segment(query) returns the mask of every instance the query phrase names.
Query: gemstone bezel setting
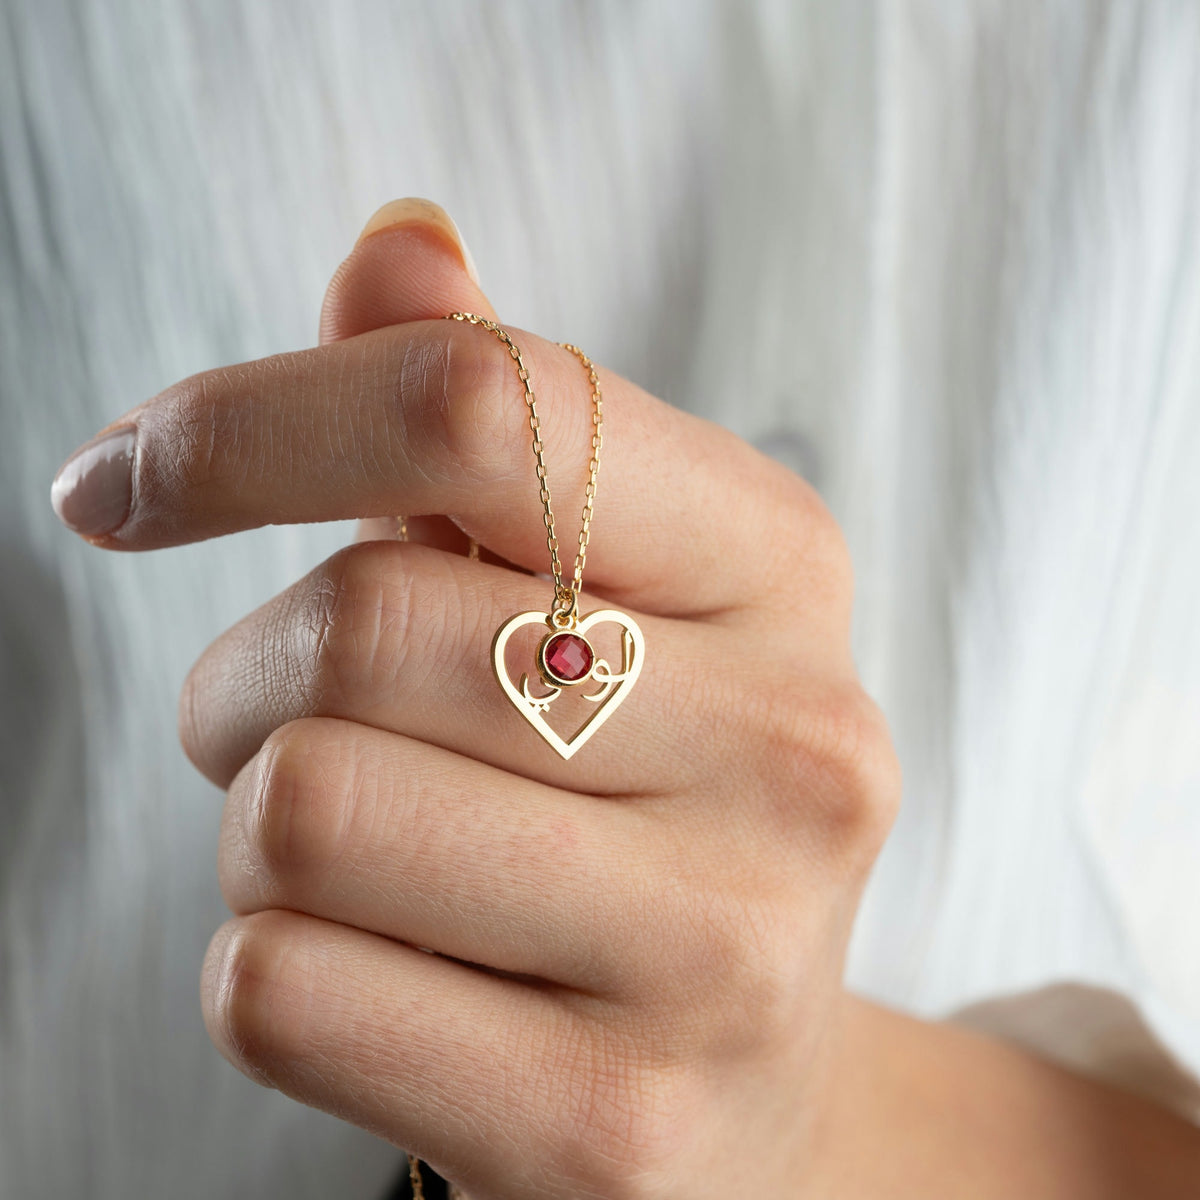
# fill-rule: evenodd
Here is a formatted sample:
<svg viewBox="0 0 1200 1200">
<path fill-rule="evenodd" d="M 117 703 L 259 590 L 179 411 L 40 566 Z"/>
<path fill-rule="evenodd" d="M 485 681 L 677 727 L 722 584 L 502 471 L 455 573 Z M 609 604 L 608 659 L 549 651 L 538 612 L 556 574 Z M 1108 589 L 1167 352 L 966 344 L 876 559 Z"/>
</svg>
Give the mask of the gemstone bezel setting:
<svg viewBox="0 0 1200 1200">
<path fill-rule="evenodd" d="M 539 644 L 537 654 L 537 665 L 539 673 L 547 684 L 556 687 L 570 687 L 583 683 L 591 677 L 596 660 L 596 655 L 589 641 L 580 634 L 571 630 L 558 629 L 547 635 Z M 576 673 L 565 671 L 561 648 L 556 654 L 556 644 L 568 651 L 581 649 L 586 658 Z"/>
</svg>

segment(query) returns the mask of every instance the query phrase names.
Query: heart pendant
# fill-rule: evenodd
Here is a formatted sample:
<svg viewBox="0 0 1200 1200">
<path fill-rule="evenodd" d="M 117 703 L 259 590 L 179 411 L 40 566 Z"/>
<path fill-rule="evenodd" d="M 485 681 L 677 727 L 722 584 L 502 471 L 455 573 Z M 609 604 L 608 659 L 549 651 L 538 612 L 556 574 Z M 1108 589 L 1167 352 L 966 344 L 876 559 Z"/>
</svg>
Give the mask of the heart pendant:
<svg viewBox="0 0 1200 1200">
<path fill-rule="evenodd" d="M 544 612 L 531 611 L 515 615 L 496 631 L 492 647 L 493 666 L 500 686 L 519 712 L 562 758 L 569 759 L 620 705 L 640 674 L 644 655 L 644 638 L 638 626 L 629 616 L 615 609 L 600 609 L 560 626 Z M 509 674 L 504 656 L 511 637 L 518 630 L 527 625 L 543 625 L 548 631 L 537 646 L 535 675 L 546 690 L 540 695 L 531 690 L 530 673 L 523 673 L 515 685 Z M 569 738 L 561 737 L 546 720 L 551 706 L 567 690 L 586 685 L 590 681 L 600 686 L 580 695 L 596 707 Z M 621 646 L 621 668 L 616 672 L 596 654 L 586 635 L 589 630 L 608 621 L 620 626 Z"/>
</svg>

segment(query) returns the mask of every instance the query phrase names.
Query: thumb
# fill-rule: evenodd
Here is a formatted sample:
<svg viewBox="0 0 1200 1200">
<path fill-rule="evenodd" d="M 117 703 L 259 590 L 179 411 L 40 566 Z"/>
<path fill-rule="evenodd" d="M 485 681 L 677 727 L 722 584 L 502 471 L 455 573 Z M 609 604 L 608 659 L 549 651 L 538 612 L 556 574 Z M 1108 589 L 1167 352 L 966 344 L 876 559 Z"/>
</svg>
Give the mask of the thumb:
<svg viewBox="0 0 1200 1200">
<path fill-rule="evenodd" d="M 328 287 L 322 308 L 319 341 L 323 345 L 394 324 L 445 317 L 455 311 L 471 311 L 495 320 L 495 312 L 480 289 L 474 263 L 455 223 L 441 207 L 426 199 L 408 198 L 388 202 L 369 219 L 352 251 L 336 271 Z"/>
<path fill-rule="evenodd" d="M 455 223 L 441 207 L 426 199 L 406 198 L 388 202 L 369 219 L 354 248 L 335 273 L 327 289 L 322 307 L 319 340 L 322 345 L 395 324 L 444 317 L 455 311 L 469 311 L 495 319 L 495 313 L 479 287 L 474 262 Z M 407 539 L 457 553 L 468 553 L 469 540 L 450 519 L 440 515 L 408 516 Z M 359 522 L 355 540 L 394 539 L 399 528 L 395 518 L 373 518 Z"/>
</svg>

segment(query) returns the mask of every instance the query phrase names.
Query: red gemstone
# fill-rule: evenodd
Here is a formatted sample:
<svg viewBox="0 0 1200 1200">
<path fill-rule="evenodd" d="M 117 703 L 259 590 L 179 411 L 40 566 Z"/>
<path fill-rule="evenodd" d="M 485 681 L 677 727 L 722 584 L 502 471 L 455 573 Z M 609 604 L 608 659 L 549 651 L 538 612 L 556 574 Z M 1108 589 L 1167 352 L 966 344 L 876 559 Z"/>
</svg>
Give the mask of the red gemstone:
<svg viewBox="0 0 1200 1200">
<path fill-rule="evenodd" d="M 547 672 L 557 681 L 574 684 L 590 675 L 593 663 L 593 652 L 588 642 L 582 637 L 572 633 L 563 632 L 552 635 L 544 645 L 542 656 Z"/>
</svg>

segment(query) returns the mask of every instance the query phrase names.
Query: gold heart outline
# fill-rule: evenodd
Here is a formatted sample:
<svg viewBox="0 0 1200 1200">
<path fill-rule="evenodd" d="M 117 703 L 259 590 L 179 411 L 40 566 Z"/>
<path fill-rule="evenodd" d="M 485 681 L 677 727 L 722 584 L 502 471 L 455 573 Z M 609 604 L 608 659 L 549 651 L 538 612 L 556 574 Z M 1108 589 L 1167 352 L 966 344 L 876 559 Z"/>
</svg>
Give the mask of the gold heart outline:
<svg viewBox="0 0 1200 1200">
<path fill-rule="evenodd" d="M 644 653 L 644 638 L 637 624 L 625 613 L 612 609 L 600 609 L 583 616 L 570 631 L 583 635 L 588 628 L 609 621 L 619 624 L 630 636 L 633 646 L 632 660 L 628 670 L 611 691 L 569 739 L 565 740 L 554 731 L 538 709 L 518 689 L 509 677 L 505 664 L 505 649 L 512 634 L 522 626 L 535 623 L 548 626 L 547 614 L 535 611 L 523 612 L 511 618 L 496 631 L 492 646 L 493 666 L 499 683 L 508 698 L 539 734 L 562 758 L 569 759 L 596 731 L 618 707 L 640 674 Z"/>
</svg>

